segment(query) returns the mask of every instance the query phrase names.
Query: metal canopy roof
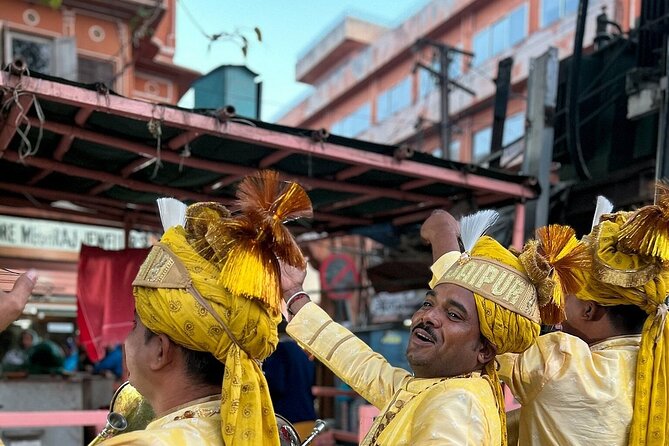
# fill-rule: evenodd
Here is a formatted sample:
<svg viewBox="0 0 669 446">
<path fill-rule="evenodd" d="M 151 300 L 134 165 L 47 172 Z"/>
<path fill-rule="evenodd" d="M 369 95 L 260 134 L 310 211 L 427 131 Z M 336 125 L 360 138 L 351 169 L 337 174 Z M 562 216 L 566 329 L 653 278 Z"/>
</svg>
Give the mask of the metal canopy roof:
<svg viewBox="0 0 669 446">
<path fill-rule="evenodd" d="M 232 206 L 234 185 L 241 177 L 262 168 L 276 169 L 287 179 L 296 180 L 306 187 L 314 205 L 314 220 L 295 229 L 334 233 L 379 223 L 391 223 L 397 226 L 420 222 L 435 208 L 450 208 L 455 201 L 466 199 L 482 207 L 534 198 L 537 191 L 530 178 L 439 159 L 394 146 L 375 144 L 304 129 L 286 127 L 229 115 L 222 111 L 190 110 L 120 97 L 98 85 L 85 85 L 37 74 L 19 76 L 0 71 L 3 115 L 0 125 L 0 213 L 139 229 L 160 229 L 153 200 L 160 196 L 172 196 L 187 201 L 216 201 Z M 52 203 L 61 200 L 72 202 L 71 210 L 53 207 Z"/>
</svg>

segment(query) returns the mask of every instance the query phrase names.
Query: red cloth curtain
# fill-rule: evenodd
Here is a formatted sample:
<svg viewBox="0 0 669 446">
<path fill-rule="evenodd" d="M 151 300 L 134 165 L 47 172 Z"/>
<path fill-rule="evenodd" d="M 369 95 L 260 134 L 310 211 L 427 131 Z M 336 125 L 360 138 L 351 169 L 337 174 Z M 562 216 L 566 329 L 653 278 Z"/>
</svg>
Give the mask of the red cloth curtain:
<svg viewBox="0 0 669 446">
<path fill-rule="evenodd" d="M 105 356 L 105 347 L 123 342 L 131 329 L 134 317 L 134 301 L 131 283 L 135 278 L 140 266 L 148 254 L 149 249 L 128 249 L 116 251 L 109 251 L 96 247 L 82 246 L 79 259 L 77 282 L 77 321 L 80 332 L 80 341 L 91 361 L 96 362 Z"/>
</svg>

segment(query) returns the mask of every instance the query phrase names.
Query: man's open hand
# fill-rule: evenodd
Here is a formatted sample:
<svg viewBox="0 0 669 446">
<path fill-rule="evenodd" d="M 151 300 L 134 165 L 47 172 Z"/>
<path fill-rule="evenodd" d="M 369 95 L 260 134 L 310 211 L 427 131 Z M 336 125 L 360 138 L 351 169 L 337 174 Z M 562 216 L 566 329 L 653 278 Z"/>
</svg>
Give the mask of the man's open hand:
<svg viewBox="0 0 669 446">
<path fill-rule="evenodd" d="M 36 270 L 32 269 L 19 276 L 10 292 L 6 292 L 0 291 L 0 330 L 4 330 L 21 315 L 34 287 L 37 280 L 37 274 Z"/>
</svg>

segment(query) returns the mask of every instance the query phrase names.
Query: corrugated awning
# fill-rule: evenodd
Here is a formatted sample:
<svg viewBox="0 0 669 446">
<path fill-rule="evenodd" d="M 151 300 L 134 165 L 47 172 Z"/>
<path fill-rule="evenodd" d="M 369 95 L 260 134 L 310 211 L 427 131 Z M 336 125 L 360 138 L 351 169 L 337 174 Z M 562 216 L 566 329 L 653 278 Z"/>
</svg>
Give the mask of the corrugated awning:
<svg viewBox="0 0 669 446">
<path fill-rule="evenodd" d="M 448 208 L 460 200 L 487 207 L 535 198 L 537 190 L 530 178 L 436 158 L 401 147 L 369 143 L 310 130 L 276 125 L 210 110 L 190 110 L 121 97 L 99 85 L 85 85 L 37 74 L 19 76 L 1 71 L 0 80 L 4 118 L 0 125 L 0 213 L 130 228 L 156 229 L 160 227 L 154 204 L 156 197 L 171 196 L 187 201 L 216 201 L 233 206 L 234 184 L 245 175 L 264 168 L 275 169 L 288 179 L 296 180 L 306 187 L 313 202 L 315 214 L 314 220 L 295 228 L 299 231 L 324 231 L 338 233 L 379 224 L 400 226 L 420 222 L 435 208 Z M 71 203 L 70 209 L 54 208 L 52 203 L 59 200 Z"/>
</svg>

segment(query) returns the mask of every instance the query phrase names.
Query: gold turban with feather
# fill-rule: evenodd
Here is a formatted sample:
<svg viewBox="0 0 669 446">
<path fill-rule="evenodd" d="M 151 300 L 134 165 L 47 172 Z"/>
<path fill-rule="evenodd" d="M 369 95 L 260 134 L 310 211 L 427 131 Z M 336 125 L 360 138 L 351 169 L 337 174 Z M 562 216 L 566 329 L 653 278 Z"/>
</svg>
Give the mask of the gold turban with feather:
<svg viewBox="0 0 669 446">
<path fill-rule="evenodd" d="M 280 181 L 277 172 L 265 171 L 242 180 L 237 191 L 239 213 L 231 215 L 225 207 L 215 203 L 198 203 L 186 208 L 184 224 L 169 228 L 144 262 L 134 283 L 135 305 L 140 319 L 149 330 L 167 335 L 176 343 L 188 349 L 211 353 L 226 366 L 222 384 L 221 429 L 225 445 L 279 445 L 279 440 L 276 422 L 267 384 L 259 363 L 272 353 L 278 343 L 277 326 L 281 319 L 280 311 L 281 299 L 279 259 L 295 267 L 305 267 L 305 261 L 295 241 L 284 223 L 292 219 L 312 216 L 311 203 L 305 191 L 299 185 Z"/>
<path fill-rule="evenodd" d="M 669 438 L 669 325 L 665 324 L 669 307 L 669 190 L 666 185 L 659 183 L 656 190 L 656 204 L 643 207 L 636 211 L 605 214 L 585 239 L 589 244 L 593 267 L 580 272 L 581 288 L 575 295 L 580 299 L 594 301 L 601 305 L 634 305 L 644 310 L 648 315 L 642 331 L 642 336 L 637 362 L 634 408 L 629 441 L 630 446 L 658 446 L 667 444 Z"/>
<path fill-rule="evenodd" d="M 496 349 L 498 354 L 523 352 L 533 344 L 539 335 L 541 323 L 557 323 L 563 311 L 564 294 L 572 291 L 577 284 L 576 278 L 570 271 L 576 265 L 583 265 L 588 260 L 586 247 L 577 241 L 573 229 L 564 226 L 552 225 L 537 229 L 537 239 L 528 242 L 521 253 L 515 253 L 505 248 L 492 238 L 481 235 L 496 221 L 497 213 L 493 211 L 481 211 L 460 221 L 461 238 L 466 252 L 451 256 L 451 261 L 439 264 L 441 271 L 433 271 L 438 280 L 431 283 L 432 288 L 439 284 L 448 283 L 460 286 L 471 291 L 474 295 L 481 333 Z M 507 445 L 504 400 L 494 360 L 485 367 L 497 400 L 499 415 L 502 423 L 503 445 Z"/>
</svg>

